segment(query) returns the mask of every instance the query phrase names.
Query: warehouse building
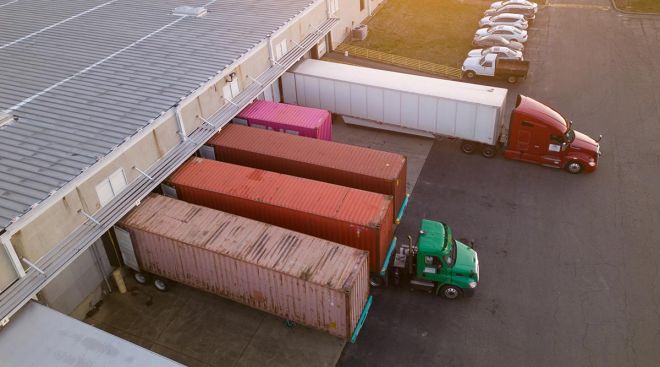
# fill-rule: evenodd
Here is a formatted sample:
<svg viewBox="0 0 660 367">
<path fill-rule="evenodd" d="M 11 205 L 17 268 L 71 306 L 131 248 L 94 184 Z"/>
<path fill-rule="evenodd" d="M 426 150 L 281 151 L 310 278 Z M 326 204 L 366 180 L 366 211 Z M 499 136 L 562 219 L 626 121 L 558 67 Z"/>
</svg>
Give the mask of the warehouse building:
<svg viewBox="0 0 660 367">
<path fill-rule="evenodd" d="M 46 2 L 19 0 L 0 3 L 0 202 L 0 319 L 5 326 L 33 297 L 57 311 L 80 318 L 101 298 L 108 276 L 120 260 L 107 231 L 220 128 L 255 98 L 281 101 L 280 76 L 302 57 L 319 58 L 350 35 L 353 28 L 370 15 L 383 0 L 277 0 L 243 1 L 232 0 L 190 1 L 59 0 Z"/>
</svg>

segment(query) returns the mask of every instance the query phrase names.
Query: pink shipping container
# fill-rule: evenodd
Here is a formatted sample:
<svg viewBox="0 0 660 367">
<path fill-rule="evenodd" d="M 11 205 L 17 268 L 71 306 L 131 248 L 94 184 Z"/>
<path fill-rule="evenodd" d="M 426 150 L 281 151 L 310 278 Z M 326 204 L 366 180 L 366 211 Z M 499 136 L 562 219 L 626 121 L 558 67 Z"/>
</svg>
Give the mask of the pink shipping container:
<svg viewBox="0 0 660 367">
<path fill-rule="evenodd" d="M 234 123 L 241 124 L 253 127 L 283 132 L 291 134 L 326 140 L 332 140 L 332 118 L 330 113 L 326 110 L 272 102 L 260 100 L 256 100 L 240 112 L 233 120 Z"/>
<path fill-rule="evenodd" d="M 151 194 L 117 224 L 129 233 L 133 249 L 141 270 L 219 295 L 260 310 L 324 331 L 341 338 L 349 339 L 358 325 L 369 299 L 368 268 L 368 254 L 363 251 L 234 215 L 158 195 Z"/>
<path fill-rule="evenodd" d="M 162 188 L 166 194 L 194 204 L 202 205 L 278 226 L 356 248 L 369 251 L 371 272 L 377 272 L 381 269 L 393 237 L 393 225 L 392 221 L 393 203 L 391 196 L 346 187 L 217 161 L 198 158 L 192 158 L 170 176 Z"/>
</svg>

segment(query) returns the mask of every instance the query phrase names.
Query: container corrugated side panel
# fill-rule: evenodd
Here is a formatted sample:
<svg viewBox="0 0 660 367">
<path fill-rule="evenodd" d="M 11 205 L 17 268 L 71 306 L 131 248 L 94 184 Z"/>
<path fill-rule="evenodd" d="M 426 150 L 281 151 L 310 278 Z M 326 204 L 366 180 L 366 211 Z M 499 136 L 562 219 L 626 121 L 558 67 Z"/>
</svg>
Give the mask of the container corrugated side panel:
<svg viewBox="0 0 660 367">
<path fill-rule="evenodd" d="M 385 255 L 382 249 L 382 242 L 388 242 L 392 235 L 392 217 L 393 205 L 391 197 L 383 195 L 321 182 L 215 161 L 193 158 L 182 166 L 168 179 L 168 183 L 176 188 L 178 197 L 188 202 L 236 214 L 360 249 L 370 251 L 370 268 L 377 272 Z"/>
<path fill-rule="evenodd" d="M 237 115 L 237 117 L 248 120 L 249 125 L 258 124 L 279 132 L 296 131 L 298 135 L 320 139 L 328 140 L 332 140 L 332 124 L 331 115 L 328 111 L 319 109 L 259 100 L 256 100 Z"/>
<path fill-rule="evenodd" d="M 221 161 L 330 183 L 393 196 L 395 204 L 394 216 L 398 213 L 406 194 L 407 160 L 405 156 L 397 154 L 332 142 L 321 141 L 281 134 L 269 131 L 251 129 L 244 126 L 230 124 L 209 140 L 208 144 L 214 148 L 216 159 Z"/>
<path fill-rule="evenodd" d="M 349 290 L 355 288 L 368 289 L 368 274 L 361 269 L 366 268 L 367 254 L 341 245 L 236 216 L 157 195 L 151 195 L 118 224 L 131 234 L 135 251 L 143 270 L 198 288 L 300 323 L 323 330 L 342 338 L 349 338 L 355 327 L 348 315 L 350 310 L 364 307 L 367 299 L 345 297 Z"/>
</svg>

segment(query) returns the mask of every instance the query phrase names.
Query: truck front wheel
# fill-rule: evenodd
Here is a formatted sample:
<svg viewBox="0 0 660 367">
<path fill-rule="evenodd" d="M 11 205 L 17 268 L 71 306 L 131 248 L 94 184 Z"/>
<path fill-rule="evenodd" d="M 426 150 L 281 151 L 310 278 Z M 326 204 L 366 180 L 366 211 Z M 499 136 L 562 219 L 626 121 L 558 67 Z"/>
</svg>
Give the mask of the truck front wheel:
<svg viewBox="0 0 660 367">
<path fill-rule="evenodd" d="M 444 298 L 450 300 L 454 300 L 460 297 L 461 293 L 461 289 L 453 285 L 446 285 L 441 287 L 440 291 L 440 295 Z"/>
<path fill-rule="evenodd" d="M 477 147 L 475 143 L 474 142 L 466 141 L 462 141 L 461 144 L 461 148 L 460 146 L 461 151 L 465 153 L 466 154 L 473 154 L 475 151 Z"/>
<path fill-rule="evenodd" d="M 571 161 L 566 164 L 565 168 L 569 173 L 574 174 L 578 174 L 582 172 L 583 168 L 582 164 L 580 162 L 576 161 Z"/>
<path fill-rule="evenodd" d="M 473 79 L 475 76 L 475 72 L 470 70 L 465 73 L 465 76 L 469 79 Z"/>
</svg>

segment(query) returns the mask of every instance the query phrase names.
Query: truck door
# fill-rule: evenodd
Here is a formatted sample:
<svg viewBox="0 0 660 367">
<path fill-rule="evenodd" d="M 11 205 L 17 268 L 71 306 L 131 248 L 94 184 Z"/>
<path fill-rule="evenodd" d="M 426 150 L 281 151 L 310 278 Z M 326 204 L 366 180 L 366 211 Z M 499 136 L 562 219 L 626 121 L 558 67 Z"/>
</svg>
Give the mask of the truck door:
<svg viewBox="0 0 660 367">
<path fill-rule="evenodd" d="M 562 159 L 563 153 L 562 149 L 563 141 L 563 137 L 560 135 L 549 133 L 547 136 L 547 140 L 543 146 L 545 147 L 543 154 L 539 163 L 543 165 L 552 167 L 561 168 L 562 166 Z"/>
<path fill-rule="evenodd" d="M 442 284 L 449 283 L 451 282 L 451 278 L 449 269 L 444 269 L 446 267 L 438 256 L 428 255 L 421 255 L 420 253 L 418 264 L 418 273 L 420 278 Z"/>
<path fill-rule="evenodd" d="M 493 76 L 495 71 L 494 62 L 491 60 L 487 60 L 486 57 L 485 57 L 480 60 L 481 69 L 479 74 L 482 75 L 489 76 Z"/>
</svg>

